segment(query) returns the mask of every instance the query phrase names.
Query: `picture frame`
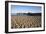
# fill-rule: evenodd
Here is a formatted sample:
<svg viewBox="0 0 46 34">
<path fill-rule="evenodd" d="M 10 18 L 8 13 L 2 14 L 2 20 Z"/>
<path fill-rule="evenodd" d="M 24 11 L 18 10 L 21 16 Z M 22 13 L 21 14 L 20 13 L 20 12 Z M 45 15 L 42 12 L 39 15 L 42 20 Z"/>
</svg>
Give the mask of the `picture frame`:
<svg viewBox="0 0 46 34">
<path fill-rule="evenodd" d="M 40 31 L 45 31 L 45 3 L 40 3 L 40 2 L 24 2 L 24 1 L 5 1 L 5 33 L 20 33 L 20 32 L 40 32 Z M 28 13 L 28 11 L 27 12 L 25 12 L 26 10 L 25 8 L 24 11 L 21 12 L 17 12 L 15 11 L 15 13 L 23 13 L 24 12 L 24 14 L 26 13 L 27 14 L 27 13 L 30 14 L 29 16 L 40 16 L 40 18 L 41 20 L 40 20 L 41 26 L 37 26 L 41 28 L 36 28 L 33 26 L 34 28 L 32 28 L 30 27 L 30 28 L 20 28 L 20 29 L 16 29 L 16 28 L 14 29 L 14 27 L 12 27 L 13 29 L 11 29 L 11 18 L 10 19 L 11 15 L 14 15 L 12 13 L 14 13 L 14 12 L 11 12 L 11 11 L 14 11 L 13 9 L 11 9 L 12 6 L 11 5 L 20 6 L 19 8 L 20 8 L 20 10 L 23 10 L 23 9 L 21 9 L 22 7 L 21 6 L 24 6 L 24 8 L 27 6 L 28 7 L 27 9 L 29 8 L 29 6 L 33 6 L 33 7 L 36 6 L 36 8 L 35 9 L 38 11 L 39 10 L 41 9 L 41 12 L 31 12 L 31 15 L 30 12 Z M 40 9 L 39 7 L 41 7 Z M 38 8 L 37 10 L 36 8 Z M 38 7 L 38 6 L 40 6 Z M 19 11 L 19 9 L 18 10 Z M 21 6 L 20 6 L 21 5 Z M 20 8 L 21 7 L 21 8 Z M 15 8 L 14 8 L 15 9 Z M 33 11 L 33 10 L 32 10 Z M 18 16 L 18 15 L 17 15 Z M 20 15 L 19 15 L 20 16 Z M 38 18 L 38 17 L 37 18 Z M 30 18 L 29 18 L 30 19 Z M 27 23 L 26 24 L 27 24 Z"/>
</svg>

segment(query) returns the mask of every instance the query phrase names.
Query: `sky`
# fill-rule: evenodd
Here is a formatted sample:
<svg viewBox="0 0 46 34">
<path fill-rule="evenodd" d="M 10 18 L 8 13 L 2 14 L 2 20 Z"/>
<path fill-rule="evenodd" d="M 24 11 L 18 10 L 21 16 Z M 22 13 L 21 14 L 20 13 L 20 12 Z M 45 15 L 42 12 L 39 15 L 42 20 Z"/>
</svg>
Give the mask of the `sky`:
<svg viewBox="0 0 46 34">
<path fill-rule="evenodd" d="M 25 6 L 21 5 L 23 6 L 19 5 L 11 5 L 11 13 L 29 13 L 27 12 L 34 13 L 41 13 L 41 6 Z"/>
</svg>

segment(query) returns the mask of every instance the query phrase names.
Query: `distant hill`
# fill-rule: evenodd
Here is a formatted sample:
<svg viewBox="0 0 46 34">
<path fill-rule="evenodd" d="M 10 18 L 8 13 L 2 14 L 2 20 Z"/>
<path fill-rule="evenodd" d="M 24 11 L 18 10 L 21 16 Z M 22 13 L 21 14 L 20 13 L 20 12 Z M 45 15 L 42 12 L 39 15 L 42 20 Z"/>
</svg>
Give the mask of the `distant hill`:
<svg viewBox="0 0 46 34">
<path fill-rule="evenodd" d="M 10 15 L 15 16 L 30 16 L 37 15 L 41 16 L 41 13 L 15 13 L 17 14 L 13 13 Z"/>
</svg>

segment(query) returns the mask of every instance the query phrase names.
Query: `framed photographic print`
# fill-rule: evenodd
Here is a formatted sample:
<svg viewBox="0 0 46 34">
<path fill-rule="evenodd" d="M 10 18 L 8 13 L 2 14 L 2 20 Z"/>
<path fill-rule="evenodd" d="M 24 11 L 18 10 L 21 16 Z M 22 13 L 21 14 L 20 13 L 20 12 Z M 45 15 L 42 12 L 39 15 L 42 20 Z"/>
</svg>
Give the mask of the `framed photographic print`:
<svg viewBox="0 0 46 34">
<path fill-rule="evenodd" d="M 41 31 L 45 31 L 45 3 L 32 2 L 28 2 L 16 1 L 5 1 L 5 32 L 8 33 L 12 33 L 25 32 L 36 32 L 39 31 L 37 32 Z"/>
</svg>

